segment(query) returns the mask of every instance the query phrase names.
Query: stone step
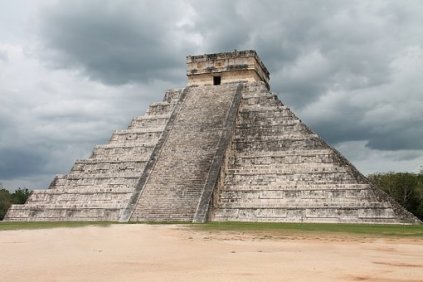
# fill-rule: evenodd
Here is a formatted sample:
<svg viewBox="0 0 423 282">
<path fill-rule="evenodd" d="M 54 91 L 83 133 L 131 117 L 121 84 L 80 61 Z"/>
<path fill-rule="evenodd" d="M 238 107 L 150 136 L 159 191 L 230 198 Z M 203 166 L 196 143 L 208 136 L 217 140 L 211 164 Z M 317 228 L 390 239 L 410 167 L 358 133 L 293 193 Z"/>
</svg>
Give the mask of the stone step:
<svg viewBox="0 0 423 282">
<path fill-rule="evenodd" d="M 285 163 L 285 166 L 281 166 L 280 163 L 275 163 L 267 165 L 259 164 L 255 165 L 251 163 L 246 164 L 242 162 L 243 167 L 227 169 L 227 174 L 236 175 L 268 175 L 277 177 L 279 175 L 289 174 L 291 175 L 295 174 L 299 175 L 306 174 L 319 174 L 342 173 L 349 172 L 350 168 L 343 166 L 339 166 L 339 164 L 334 164 L 333 162 L 323 163 L 288 163 L 290 162 Z"/>
<path fill-rule="evenodd" d="M 6 220 L 11 221 L 87 221 L 117 221 L 121 210 L 121 208 L 113 207 L 104 208 L 88 207 L 83 208 L 79 207 L 51 207 L 42 206 L 12 205 L 8 212 Z"/>
<path fill-rule="evenodd" d="M 292 121 L 286 121 L 286 123 L 277 125 L 271 124 L 262 124 L 254 126 L 246 126 L 240 125 L 236 127 L 237 133 L 239 135 L 245 136 L 266 135 L 274 136 L 275 135 L 283 135 L 295 133 L 300 132 L 305 132 L 309 133 L 308 129 L 300 122 L 296 120 Z"/>
<path fill-rule="evenodd" d="M 112 200 L 105 198 L 91 199 L 88 197 L 79 197 L 79 200 L 75 200 L 75 197 L 70 197 L 73 195 L 65 195 L 62 197 L 55 197 L 48 200 L 48 198 L 46 202 L 42 201 L 37 202 L 37 201 L 27 203 L 26 206 L 31 209 L 64 209 L 68 208 L 81 209 L 85 208 L 110 209 L 122 209 L 125 205 L 128 199 L 123 197 L 122 200 Z"/>
<path fill-rule="evenodd" d="M 350 201 L 354 202 L 374 198 L 374 195 L 371 190 L 367 189 L 363 190 L 356 189 L 318 190 L 309 190 L 303 189 L 301 190 L 296 190 L 268 191 L 264 190 L 258 191 L 245 190 L 241 191 L 222 191 L 219 195 L 220 203 L 233 203 L 243 201 L 250 203 L 255 202 L 261 202 L 265 200 L 280 202 L 293 203 L 297 202 L 304 203 L 305 208 L 309 202 L 321 201 L 325 203 L 330 202 L 346 202 Z"/>
<path fill-rule="evenodd" d="M 239 184 L 248 185 L 246 184 L 256 185 L 261 184 L 272 185 L 272 187 L 284 186 L 288 183 L 298 183 L 296 182 L 304 183 L 321 184 L 330 183 L 334 184 L 339 183 L 350 183 L 358 180 L 355 176 L 348 173 L 333 173 L 325 174 L 321 173 L 319 174 L 306 174 L 292 175 L 288 174 L 268 175 L 244 175 L 236 174 L 231 177 L 229 176 L 225 177 L 225 185 Z"/>
<path fill-rule="evenodd" d="M 244 127 L 258 127 L 256 128 L 272 126 L 276 124 L 281 125 L 287 125 L 296 123 L 300 123 L 302 122 L 298 119 L 293 119 L 292 117 L 288 116 L 282 116 L 272 117 L 271 115 L 267 116 L 261 115 L 262 116 L 253 115 L 249 116 L 245 115 L 239 117 L 238 124 L 241 128 Z M 253 126 L 250 125 L 253 124 Z"/>
<path fill-rule="evenodd" d="M 133 118 L 133 121 L 141 122 L 142 121 L 150 121 L 152 122 L 157 121 L 164 122 L 170 118 L 171 114 L 171 112 L 168 112 L 160 115 L 158 114 L 154 115 L 150 115 L 146 114 L 147 115 L 140 116 Z"/>
<path fill-rule="evenodd" d="M 255 166 L 259 168 L 267 169 L 271 169 L 275 167 L 279 167 L 281 163 L 291 166 L 300 165 L 310 167 L 310 169 L 319 169 L 319 168 L 324 170 L 325 166 L 329 166 L 333 165 L 334 160 L 336 157 L 332 155 L 315 155 L 305 156 L 297 155 L 299 156 L 291 155 L 281 157 L 274 157 L 254 158 L 232 159 L 230 161 L 231 164 L 237 164 L 242 165 L 248 168 L 250 166 Z M 324 166 L 322 169 L 321 165 Z"/>
<path fill-rule="evenodd" d="M 95 149 L 106 149 L 125 148 L 132 148 L 136 147 L 145 148 L 150 148 L 150 149 L 154 148 L 155 144 L 155 142 L 141 142 L 127 141 L 125 142 L 118 142 L 106 144 L 98 145 L 95 146 Z"/>
<path fill-rule="evenodd" d="M 136 142 L 148 144 L 151 143 L 156 144 L 159 138 L 160 138 L 161 132 L 162 131 L 158 131 L 156 132 L 149 132 L 127 133 L 122 134 L 118 133 L 113 133 L 113 134 L 109 141 L 109 144 L 115 144 L 124 143 L 128 141 L 131 142 Z"/>
<path fill-rule="evenodd" d="M 72 168 L 70 174 L 76 175 L 80 173 L 98 174 L 102 175 L 107 173 L 108 174 L 116 173 L 131 172 L 141 172 L 145 166 L 147 159 L 142 161 L 130 162 L 112 162 L 108 163 L 104 162 L 96 163 L 76 163 Z"/>
<path fill-rule="evenodd" d="M 169 103 L 174 104 L 179 100 L 184 90 L 185 89 L 168 89 L 165 93 L 165 95 L 163 101 L 165 101 Z"/>
<path fill-rule="evenodd" d="M 271 119 L 283 117 L 288 118 L 294 118 L 295 116 L 290 110 L 290 109 L 284 106 L 274 107 L 276 106 L 268 106 L 252 105 L 244 104 L 240 109 L 239 114 L 243 119 L 244 117 L 244 121 L 249 119 L 255 119 L 260 118 L 264 120 L 265 119 L 271 118 Z"/>
<path fill-rule="evenodd" d="M 162 115 L 170 112 L 172 107 L 172 105 L 168 102 L 163 101 L 161 102 L 156 102 L 151 104 L 147 110 L 147 112 L 146 114 L 151 116 L 158 115 Z"/>
<path fill-rule="evenodd" d="M 131 177 L 104 177 L 98 178 L 94 177 L 86 178 L 73 178 L 65 176 L 54 181 L 54 185 L 50 188 L 53 189 L 70 187 L 79 186 L 82 188 L 86 187 L 103 186 L 112 187 L 117 186 L 121 186 L 134 187 L 139 177 L 139 175 Z"/>
<path fill-rule="evenodd" d="M 238 140 L 234 140 L 233 145 L 236 150 L 244 153 L 249 152 L 256 154 L 260 152 L 281 152 L 295 150 L 314 150 L 325 149 L 326 147 L 321 139 L 313 137 L 308 138 L 310 139 L 302 138 L 304 139 L 296 139 L 274 140 L 265 140 L 261 141 L 255 140 L 248 141 Z"/>
<path fill-rule="evenodd" d="M 121 172 L 114 172 L 110 173 L 106 172 L 102 173 L 82 173 L 72 172 L 67 175 L 67 180 L 71 180 L 90 179 L 99 179 L 97 180 L 104 179 L 138 179 L 140 175 L 140 172 L 134 171 L 125 171 Z"/>
<path fill-rule="evenodd" d="M 88 159 L 76 160 L 75 164 L 87 165 L 104 164 L 126 164 L 139 163 L 147 161 L 149 159 L 145 156 L 127 156 L 127 159 L 122 159 L 114 158 L 104 159 L 92 158 Z"/>
<path fill-rule="evenodd" d="M 363 199 L 358 199 L 361 201 L 355 201 L 352 199 L 349 201 L 345 199 L 342 201 L 322 201 L 318 199 L 296 199 L 292 198 L 290 199 L 268 199 L 260 201 L 259 200 L 253 201 L 254 200 L 248 201 L 237 201 L 236 199 L 232 202 L 219 202 L 219 207 L 222 209 L 228 208 L 237 209 L 264 209 L 268 208 L 289 209 L 300 209 L 335 208 L 353 209 L 368 208 L 390 208 L 391 206 L 386 203 L 375 202 L 369 201 L 363 201 Z"/>
<path fill-rule="evenodd" d="M 242 100 L 242 104 L 245 105 L 251 106 L 252 105 L 256 105 L 258 104 L 262 106 L 282 106 L 282 104 L 277 100 L 276 100 L 274 96 L 269 94 L 270 95 L 257 96 L 259 95 L 251 96 L 243 96 Z"/>
<path fill-rule="evenodd" d="M 145 160 L 149 159 L 154 147 L 137 146 L 139 147 L 126 147 L 104 148 L 99 148 L 95 149 L 90 157 L 90 160 L 102 162 L 113 161 L 131 161 L 136 159 L 141 160 Z"/>
<path fill-rule="evenodd" d="M 270 186 L 267 184 L 258 185 L 248 184 L 239 184 L 225 185 L 225 190 L 223 190 L 227 192 L 234 191 L 255 191 L 272 192 L 295 191 L 311 191 L 316 190 L 323 191 L 327 190 L 335 192 L 338 190 L 362 190 L 367 189 L 371 186 L 368 183 L 360 184 L 355 181 L 351 183 L 343 183 L 345 184 L 337 183 L 325 183 L 317 184 L 319 183 L 300 182 L 296 182 L 290 181 L 283 184 L 279 181 L 277 186 L 275 183 Z"/>
<path fill-rule="evenodd" d="M 235 134 L 233 141 L 239 143 L 252 143 L 269 142 L 274 143 L 278 142 L 280 143 L 284 142 L 286 143 L 290 143 L 298 141 L 307 141 L 312 140 L 319 137 L 318 135 L 314 134 L 308 134 L 307 132 L 299 131 L 297 132 L 293 132 L 285 133 L 282 135 L 278 134 L 268 135 L 250 135 L 246 136 L 239 134 Z"/>
<path fill-rule="evenodd" d="M 149 127 L 147 127 L 145 126 L 141 128 L 131 128 L 119 130 L 115 130 L 113 133 L 113 134 L 120 135 L 141 134 L 139 135 L 146 134 L 159 134 L 163 131 L 166 124 L 165 123 L 159 126 Z"/>
<path fill-rule="evenodd" d="M 116 203 L 124 204 L 127 202 L 130 196 L 130 192 L 125 191 L 123 192 L 116 191 L 110 192 L 97 193 L 91 192 L 90 194 L 87 190 L 86 192 L 77 191 L 81 193 L 72 193 L 70 190 L 65 193 L 40 193 L 32 195 L 28 200 L 26 204 L 28 205 L 41 204 L 61 204 L 59 205 L 67 204 L 83 206 L 88 205 L 100 205 L 118 204 Z"/>
<path fill-rule="evenodd" d="M 340 223 L 386 223 L 388 224 L 398 222 L 398 219 L 392 209 L 388 208 L 377 208 L 373 207 L 365 208 L 353 208 L 336 207 L 332 208 L 298 209 L 276 209 L 272 208 L 264 209 L 224 209 L 216 211 L 213 216 L 214 220 L 223 221 L 247 221 L 282 222 L 317 222 Z"/>
<path fill-rule="evenodd" d="M 259 154 L 244 153 L 242 152 L 236 155 L 237 160 L 238 159 L 246 159 L 267 158 L 276 158 L 290 156 L 311 156 L 322 155 L 324 156 L 333 155 L 333 151 L 329 149 L 325 148 L 326 149 L 312 150 L 313 149 L 308 150 L 304 150 L 300 149 L 296 150 L 271 152 L 263 152 Z"/>
<path fill-rule="evenodd" d="M 169 115 L 166 115 L 162 116 L 156 116 L 152 117 L 148 116 L 137 117 L 133 119 L 127 129 L 129 130 L 144 129 L 152 129 L 165 127 L 168 121 L 169 117 Z"/>
<path fill-rule="evenodd" d="M 280 128 L 286 126 L 294 126 L 302 123 L 300 122 L 302 121 L 295 119 L 281 119 L 280 122 L 274 122 L 266 124 L 261 123 L 259 124 L 255 124 L 245 123 L 247 122 L 240 123 L 235 126 L 235 130 L 239 131 L 246 130 L 254 130 L 259 131 L 262 129 L 273 129 L 273 127 L 277 128 L 279 127 Z"/>
</svg>

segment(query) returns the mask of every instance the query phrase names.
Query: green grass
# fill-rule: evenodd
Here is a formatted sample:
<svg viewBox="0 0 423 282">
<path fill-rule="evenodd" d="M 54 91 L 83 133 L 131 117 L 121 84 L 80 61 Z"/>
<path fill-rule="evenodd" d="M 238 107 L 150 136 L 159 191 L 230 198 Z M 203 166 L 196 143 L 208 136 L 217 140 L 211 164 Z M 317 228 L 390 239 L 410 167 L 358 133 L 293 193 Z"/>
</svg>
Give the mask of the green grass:
<svg viewBox="0 0 423 282">
<path fill-rule="evenodd" d="M 207 231 L 232 231 L 275 232 L 283 234 L 292 233 L 301 233 L 305 234 L 320 233 L 358 234 L 363 235 L 386 236 L 409 237 L 423 237 L 423 225 L 390 225 L 354 224 L 305 223 L 253 223 L 231 222 L 212 222 L 210 223 L 193 225 L 194 228 Z"/>
<path fill-rule="evenodd" d="M 204 224 L 199 224 L 183 223 L 179 222 L 179 224 L 185 224 L 190 227 L 199 230 L 214 232 L 225 231 L 252 232 L 271 232 L 274 234 L 286 235 L 293 234 L 320 234 L 324 233 L 329 234 L 352 234 L 381 237 L 385 236 L 406 237 L 418 237 L 423 238 L 423 225 L 382 225 L 360 224 L 336 224 L 314 223 L 254 223 L 232 222 L 212 222 Z M 36 229 L 59 228 L 94 226 L 108 227 L 112 224 L 123 224 L 112 222 L 0 222 L 0 231 L 5 230 Z M 137 223 L 139 224 L 175 224 L 175 222 L 168 223 Z"/>
<path fill-rule="evenodd" d="M 10 230 L 33 229 L 37 229 L 60 228 L 78 227 L 91 226 L 97 226 L 106 227 L 114 223 L 111 222 L 70 222 L 72 221 L 66 222 L 11 222 L 0 222 L 0 231 L 6 230 Z"/>
</svg>

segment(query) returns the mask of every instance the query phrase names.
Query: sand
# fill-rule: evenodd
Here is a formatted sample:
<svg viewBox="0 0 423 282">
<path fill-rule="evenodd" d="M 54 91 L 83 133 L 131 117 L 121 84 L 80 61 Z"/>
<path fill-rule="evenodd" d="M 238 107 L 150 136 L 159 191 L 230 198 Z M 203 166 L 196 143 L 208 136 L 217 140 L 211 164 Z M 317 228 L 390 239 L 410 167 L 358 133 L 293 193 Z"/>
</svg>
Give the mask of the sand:
<svg viewBox="0 0 423 282">
<path fill-rule="evenodd" d="M 106 227 L 90 226 L 86 227 L 8 231 L 0 231 L 0 281 L 248 281 L 423 281 L 423 239 L 371 238 L 350 235 L 288 234 L 255 233 L 194 231 L 180 225 L 113 225 Z"/>
</svg>

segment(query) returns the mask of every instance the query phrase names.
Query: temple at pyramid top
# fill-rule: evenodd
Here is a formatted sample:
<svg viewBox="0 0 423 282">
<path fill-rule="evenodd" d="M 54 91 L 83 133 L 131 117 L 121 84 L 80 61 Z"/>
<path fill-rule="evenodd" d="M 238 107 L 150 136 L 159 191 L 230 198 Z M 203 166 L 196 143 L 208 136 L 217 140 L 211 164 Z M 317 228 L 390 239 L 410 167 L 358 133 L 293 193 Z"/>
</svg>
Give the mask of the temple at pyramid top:
<svg viewBox="0 0 423 282">
<path fill-rule="evenodd" d="M 228 52 L 209 54 L 194 56 L 187 56 L 187 68 L 188 86 L 197 85 L 201 86 L 206 85 L 218 85 L 233 82 L 255 82 L 260 81 L 265 82 L 268 89 L 269 81 L 269 72 L 254 50 L 239 51 L 235 50 L 232 52 Z"/>
</svg>

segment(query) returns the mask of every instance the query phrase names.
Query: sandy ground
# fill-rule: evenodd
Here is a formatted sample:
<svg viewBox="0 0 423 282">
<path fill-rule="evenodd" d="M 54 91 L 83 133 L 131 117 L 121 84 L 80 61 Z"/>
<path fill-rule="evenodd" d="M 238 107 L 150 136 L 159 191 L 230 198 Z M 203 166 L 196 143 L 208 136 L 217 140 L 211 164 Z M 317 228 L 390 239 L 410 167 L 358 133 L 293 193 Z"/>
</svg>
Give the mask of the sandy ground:
<svg viewBox="0 0 423 282">
<path fill-rule="evenodd" d="M 0 231 L 0 281 L 248 281 L 423 281 L 423 239 L 370 238 L 340 235 L 312 235 L 256 233 L 193 231 L 179 225 L 112 225 L 108 227 L 89 227 L 34 230 Z"/>
</svg>

